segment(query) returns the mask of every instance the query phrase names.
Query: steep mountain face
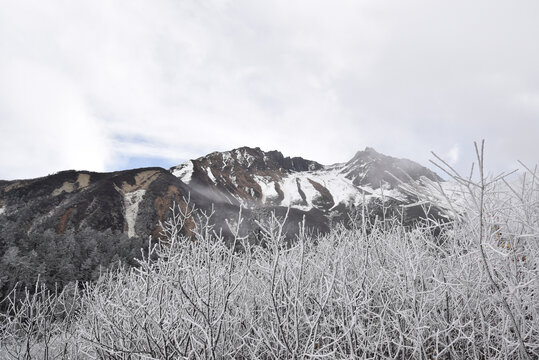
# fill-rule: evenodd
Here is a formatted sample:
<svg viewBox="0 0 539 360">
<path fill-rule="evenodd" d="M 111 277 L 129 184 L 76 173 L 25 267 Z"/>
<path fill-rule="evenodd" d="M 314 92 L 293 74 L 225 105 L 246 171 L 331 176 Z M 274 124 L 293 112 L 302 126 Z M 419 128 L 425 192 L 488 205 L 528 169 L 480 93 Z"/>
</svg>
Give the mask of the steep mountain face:
<svg viewBox="0 0 539 360">
<path fill-rule="evenodd" d="M 313 226 L 323 230 L 327 230 L 327 215 L 344 212 L 363 203 L 383 198 L 398 204 L 408 204 L 414 200 L 398 188 L 399 180 L 405 182 L 422 178 L 438 181 L 442 180 L 432 171 L 410 160 L 393 158 L 379 153 L 370 147 L 360 151 L 348 162 L 325 166 L 316 162 L 297 157 L 286 157 L 277 151 L 265 152 L 258 148 L 243 147 L 225 152 L 215 152 L 172 168 L 168 171 L 161 168 L 146 168 L 107 173 L 98 173 L 83 171 L 66 171 L 38 179 L 11 181 L 0 181 L 0 224 L 12 224 L 28 233 L 52 230 L 57 234 L 89 228 L 96 231 L 109 230 L 126 234 L 129 238 L 150 235 L 158 236 L 159 230 L 158 222 L 166 219 L 169 215 L 169 208 L 174 203 L 184 206 L 184 200 L 190 197 L 193 205 L 202 210 L 209 211 L 213 205 L 219 209 L 215 217 L 223 221 L 230 217 L 234 218 L 240 206 L 247 209 L 247 213 L 289 207 L 301 218 L 303 214 L 311 214 L 315 218 Z"/>
<path fill-rule="evenodd" d="M 42 178 L 9 182 L 0 186 L 0 194 L 3 205 L 3 217 L 15 222 L 29 233 L 53 229 L 57 234 L 62 234 L 69 230 L 77 231 L 83 228 L 90 228 L 97 231 L 111 230 L 115 232 L 122 232 L 133 238 L 139 233 L 147 234 L 155 229 L 156 223 L 164 215 L 158 204 L 170 202 L 171 194 L 179 193 L 183 184 L 162 168 L 146 168 L 112 173 L 102 173 L 66 171 Z"/>
<path fill-rule="evenodd" d="M 434 172 L 410 160 L 393 158 L 379 153 L 370 147 L 360 151 L 348 162 L 325 166 L 318 163 L 300 158 L 289 158 L 276 151 L 264 152 L 258 148 L 240 148 L 234 150 L 220 153 L 216 152 L 171 168 L 171 172 L 190 187 L 204 190 L 208 195 L 219 201 L 249 208 L 272 206 L 292 207 L 304 211 L 318 210 L 326 214 L 334 210 L 342 212 L 346 209 L 376 199 L 386 198 L 404 204 L 412 201 L 407 194 L 398 189 L 399 181 L 407 182 L 411 179 L 416 180 L 423 178 L 435 181 L 443 181 Z"/>
<path fill-rule="evenodd" d="M 258 148 L 250 148 L 244 147 L 234 150 L 220 153 L 216 152 L 200 158 L 192 160 L 171 169 L 172 173 L 193 188 L 201 189 L 219 201 L 224 201 L 237 206 L 241 205 L 249 207 L 254 207 L 258 205 L 282 205 L 282 199 L 285 194 L 280 187 L 281 180 L 290 174 L 324 169 L 323 165 L 316 162 L 303 159 L 298 157 L 294 158 L 285 157 L 278 151 L 264 152 Z M 269 192 L 275 192 L 276 196 L 267 196 Z"/>
<path fill-rule="evenodd" d="M 244 219 L 241 232 L 257 242 L 258 222 L 274 210 L 279 217 L 288 213 L 288 220 L 285 230 L 290 239 L 294 237 L 302 220 L 312 231 L 327 232 L 332 222 L 348 220 L 348 213 L 363 204 L 368 204 L 370 216 L 381 216 L 381 203 L 394 212 L 418 200 L 399 188 L 399 181 L 427 179 L 434 181 L 441 180 L 436 174 L 412 161 L 385 156 L 370 148 L 358 152 L 350 161 L 327 166 L 297 157 L 286 157 L 277 151 L 265 152 L 258 148 L 245 147 L 224 152 L 215 152 L 166 170 L 161 168 L 146 168 L 106 173 L 82 171 L 65 171 L 45 177 L 30 180 L 0 181 L 0 297 L 15 281 L 32 282 L 32 274 L 49 274 L 52 281 L 77 279 L 117 260 L 128 261 L 140 253 L 140 247 L 147 242 L 148 236 L 160 237 L 160 222 L 170 218 L 172 205 L 194 207 L 206 213 L 213 211 L 214 228 L 221 231 L 226 240 L 230 238 L 241 206 Z M 419 206 L 407 206 L 402 218 L 410 223 L 424 214 Z M 196 219 L 190 218 L 187 222 L 187 234 L 194 229 Z M 442 217 L 440 210 L 433 208 L 431 216 Z M 65 279 L 58 277 L 64 273 Z"/>
<path fill-rule="evenodd" d="M 297 157 L 286 157 L 277 151 L 265 152 L 258 148 L 245 147 L 223 152 L 215 152 L 172 168 L 168 171 L 161 168 L 146 168 L 107 173 L 97 173 L 82 171 L 66 171 L 38 179 L 0 182 L 0 224 L 13 224 L 28 233 L 52 230 L 58 234 L 88 228 L 97 231 L 109 230 L 126 234 L 129 238 L 159 234 L 158 222 L 166 219 L 169 215 L 169 208 L 174 203 L 184 206 L 184 199 L 190 197 L 193 205 L 208 212 L 212 206 L 220 208 L 215 217 L 225 221 L 232 213 L 234 218 L 240 206 L 249 212 L 290 207 L 297 215 L 312 214 L 315 218 L 313 226 L 323 230 L 327 229 L 327 214 L 344 212 L 363 203 L 383 198 L 398 204 L 407 204 L 413 201 L 409 195 L 399 189 L 399 180 L 405 182 L 422 178 L 438 181 L 443 180 L 430 170 L 410 160 L 393 158 L 379 153 L 370 147 L 360 151 L 348 162 L 325 166 L 316 162 Z"/>
<path fill-rule="evenodd" d="M 408 182 L 410 178 L 417 181 L 423 177 L 435 181 L 444 181 L 438 175 L 426 168 L 414 162 L 407 159 L 400 159 L 384 155 L 377 152 L 372 148 L 368 147 L 363 151 L 359 151 L 352 159 L 342 166 L 342 173 L 344 173 L 346 178 L 352 180 L 352 183 L 357 186 L 367 186 L 373 188 L 378 188 L 382 187 L 395 188 L 399 185 L 399 181 Z"/>
</svg>

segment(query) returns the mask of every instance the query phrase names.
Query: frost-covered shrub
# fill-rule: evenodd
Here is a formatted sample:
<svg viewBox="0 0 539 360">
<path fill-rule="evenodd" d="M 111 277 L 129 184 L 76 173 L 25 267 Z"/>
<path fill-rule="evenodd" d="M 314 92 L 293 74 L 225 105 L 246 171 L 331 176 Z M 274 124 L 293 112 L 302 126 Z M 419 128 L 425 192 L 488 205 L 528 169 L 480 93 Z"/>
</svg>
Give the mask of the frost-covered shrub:
<svg viewBox="0 0 539 360">
<path fill-rule="evenodd" d="M 313 238 L 302 231 L 291 245 L 285 238 L 283 230 L 286 219 L 273 216 L 259 223 L 264 246 L 253 246 L 237 234 L 233 246 L 227 246 L 209 220 L 211 214 L 184 213 L 178 208 L 170 221 L 164 224 L 165 240 L 150 244 L 138 267 L 107 272 L 94 284 L 79 292 L 54 294 L 44 291 L 11 298 L 10 311 L 2 317 L 0 332 L 1 358 L 171 359 L 274 358 L 396 358 L 400 359 L 461 358 L 496 359 L 539 358 L 539 205 L 539 189 L 536 172 L 530 171 L 521 184 L 462 179 L 463 192 L 468 191 L 466 203 L 460 204 L 460 217 L 435 240 L 431 229 L 437 225 L 429 222 L 410 230 L 393 221 L 369 224 L 369 231 L 365 231 L 365 219 L 352 229 L 337 225 L 328 235 Z M 186 218 L 198 217 L 197 226 L 190 238 L 180 232 Z"/>
</svg>

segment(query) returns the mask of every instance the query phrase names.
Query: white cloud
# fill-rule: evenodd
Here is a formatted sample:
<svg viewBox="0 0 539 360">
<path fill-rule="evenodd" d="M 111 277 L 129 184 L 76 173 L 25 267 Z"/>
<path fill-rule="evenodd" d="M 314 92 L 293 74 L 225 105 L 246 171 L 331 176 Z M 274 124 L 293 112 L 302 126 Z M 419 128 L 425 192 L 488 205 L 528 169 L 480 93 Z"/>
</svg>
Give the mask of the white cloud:
<svg viewBox="0 0 539 360">
<path fill-rule="evenodd" d="M 28 177 L 50 173 L 64 169 L 76 169 L 89 168 L 101 171 L 105 170 L 110 153 L 107 142 L 80 95 L 76 86 L 55 71 L 38 63 L 28 63 L 20 58 L 10 63 L 0 62 L 0 78 L 10 85 L 9 88 L 0 87 L 0 150 L 1 155 L 0 172 L 1 177 Z"/>
<path fill-rule="evenodd" d="M 453 166 L 454 165 L 456 165 L 459 159 L 460 153 L 460 148 L 458 144 L 456 144 L 447 152 L 446 156 L 448 163 Z"/>
<path fill-rule="evenodd" d="M 463 144 L 458 165 L 472 160 L 472 141 L 485 138 L 493 166 L 506 167 L 517 159 L 537 163 L 538 146 L 534 134 L 539 133 L 537 98 L 539 91 L 539 48 L 535 46 L 539 23 L 535 18 L 539 5 L 536 1 L 455 1 L 444 3 L 419 0 L 408 2 L 371 0 L 330 2 L 277 0 L 272 2 L 171 0 L 115 2 L 105 0 L 59 1 L 7 0 L 0 15 L 0 151 L 0 178 L 35 176 L 67 168 L 115 169 L 126 156 L 162 157 L 179 160 L 244 145 L 281 150 L 287 155 L 300 155 L 326 163 L 344 161 L 366 145 L 395 156 L 407 157 L 426 164 L 430 149 L 443 154 L 457 142 Z"/>
</svg>

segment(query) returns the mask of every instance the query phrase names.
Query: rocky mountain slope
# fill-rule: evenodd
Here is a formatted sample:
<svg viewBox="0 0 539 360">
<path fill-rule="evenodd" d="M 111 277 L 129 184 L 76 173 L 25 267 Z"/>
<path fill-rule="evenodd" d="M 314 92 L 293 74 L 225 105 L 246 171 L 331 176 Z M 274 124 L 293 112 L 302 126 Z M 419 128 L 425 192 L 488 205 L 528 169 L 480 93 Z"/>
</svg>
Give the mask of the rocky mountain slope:
<svg viewBox="0 0 539 360">
<path fill-rule="evenodd" d="M 186 208 L 186 199 L 190 199 L 189 205 L 205 212 L 214 211 L 213 219 L 216 230 L 221 230 L 226 240 L 232 234 L 228 224 L 235 223 L 241 206 L 245 220 L 241 231 L 256 240 L 257 222 L 274 210 L 281 217 L 289 210 L 286 232 L 292 238 L 303 218 L 312 231 L 327 232 L 332 222 L 347 221 L 349 212 L 363 204 L 368 204 L 371 216 L 381 215 L 381 199 L 391 211 L 398 212 L 417 199 L 400 189 L 398 181 L 420 180 L 441 181 L 435 173 L 410 160 L 398 159 L 381 154 L 370 148 L 360 151 L 349 161 L 327 166 L 297 157 L 286 157 L 277 151 L 265 152 L 258 148 L 245 147 L 223 152 L 215 152 L 166 170 L 161 168 L 146 168 L 106 173 L 82 171 L 65 171 L 42 178 L 0 182 L 0 272 L 21 271 L 32 261 L 39 267 L 46 253 L 54 263 L 54 257 L 65 255 L 67 268 L 72 263 L 79 267 L 77 271 L 83 273 L 82 267 L 105 265 L 119 255 L 120 260 L 136 256 L 149 236 L 158 237 L 160 232 L 159 222 L 170 218 L 170 209 L 174 204 Z M 405 208 L 404 220 L 410 222 L 417 220 L 423 213 L 419 205 Z M 0 276 L 0 289 L 13 279 L 9 276 Z M 430 216 L 440 217 L 444 215 L 434 207 Z M 187 232 L 193 229 L 195 219 L 189 219 Z M 99 252 L 92 250 L 92 240 L 96 242 Z M 52 272 L 63 272 L 53 267 L 59 264 L 52 264 Z M 50 249 L 49 243 L 56 244 L 54 249 Z"/>
<path fill-rule="evenodd" d="M 204 211 L 209 211 L 213 205 L 216 210 L 216 220 L 223 220 L 236 215 L 240 206 L 247 209 L 247 214 L 262 209 L 292 208 L 293 212 L 302 215 L 313 214 L 312 225 L 323 230 L 327 228 L 327 218 L 329 214 L 342 215 L 351 208 L 380 199 L 398 204 L 408 204 L 415 200 L 399 188 L 399 181 L 419 180 L 423 178 L 434 181 L 442 181 L 440 177 L 428 169 L 410 160 L 395 158 L 381 154 L 370 148 L 360 151 L 348 162 L 326 166 L 316 162 L 297 157 L 285 157 L 278 151 L 265 152 L 258 148 L 244 147 L 224 152 L 215 152 L 172 168 L 168 171 L 161 168 L 146 168 L 106 173 L 98 173 L 83 171 L 65 171 L 45 177 L 35 179 L 0 182 L 0 222 L 4 227 L 1 234 L 6 234 L 5 223 L 12 223 L 27 233 L 54 230 L 57 234 L 89 228 L 96 231 L 109 230 L 126 234 L 129 238 L 152 235 L 157 236 L 159 232 L 158 222 L 166 219 L 173 203 L 184 206 L 185 199 L 190 198 L 193 205 Z"/>
<path fill-rule="evenodd" d="M 267 206 L 288 206 L 305 211 L 316 209 L 326 213 L 333 210 L 343 210 L 352 206 L 356 206 L 371 199 L 384 197 L 405 203 L 411 199 L 398 188 L 399 181 L 419 180 L 423 177 L 435 181 L 443 181 L 434 172 L 410 160 L 395 158 L 381 154 L 370 148 L 360 151 L 348 162 L 325 166 L 318 163 L 300 158 L 289 158 L 276 151 L 265 152 L 257 148 L 246 147 L 224 152 L 216 152 L 172 168 L 171 172 L 185 183 L 196 189 L 202 189 L 217 201 L 223 201 L 238 206 L 253 208 Z"/>
</svg>

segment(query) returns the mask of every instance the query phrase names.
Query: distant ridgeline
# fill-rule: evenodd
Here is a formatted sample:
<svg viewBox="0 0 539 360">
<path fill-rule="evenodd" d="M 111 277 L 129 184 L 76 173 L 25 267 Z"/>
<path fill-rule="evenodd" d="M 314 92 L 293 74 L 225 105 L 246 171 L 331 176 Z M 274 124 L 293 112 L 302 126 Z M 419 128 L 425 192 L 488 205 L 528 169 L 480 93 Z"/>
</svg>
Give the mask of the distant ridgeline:
<svg viewBox="0 0 539 360">
<path fill-rule="evenodd" d="M 158 222 L 169 219 L 172 206 L 195 208 L 208 213 L 213 210 L 212 222 L 227 240 L 232 234 L 229 224 L 236 224 L 240 207 L 244 218 L 241 229 L 242 234 L 256 237 L 257 227 L 256 222 L 274 210 L 281 217 L 288 211 L 287 234 L 291 240 L 298 231 L 298 224 L 304 219 L 309 231 L 326 233 L 332 224 L 339 222 L 348 224 L 351 213 L 366 203 L 370 217 L 381 216 L 384 208 L 388 216 L 397 214 L 407 225 L 426 215 L 420 206 L 401 206 L 415 203 L 418 199 L 398 186 L 400 182 L 443 181 L 434 172 L 412 161 L 385 156 L 370 148 L 358 152 L 350 161 L 327 166 L 297 157 L 285 157 L 278 151 L 265 152 L 257 148 L 244 147 L 224 152 L 215 152 L 169 169 L 145 168 L 107 173 L 97 173 L 85 171 L 65 171 L 45 177 L 26 180 L 0 181 L 0 297 L 3 298 L 16 282 L 31 286 L 39 274 L 51 287 L 55 282 L 62 286 L 73 280 L 95 280 L 102 270 L 113 264 L 135 265 L 134 258 L 139 256 L 141 247 L 147 246 L 149 236 L 159 238 L 161 229 Z M 446 217 L 442 209 L 433 206 L 428 215 L 440 219 Z M 192 217 L 186 224 L 187 231 L 191 231 L 196 223 Z"/>
</svg>

